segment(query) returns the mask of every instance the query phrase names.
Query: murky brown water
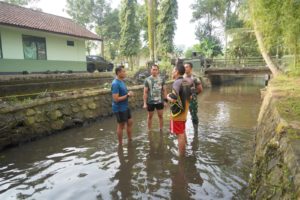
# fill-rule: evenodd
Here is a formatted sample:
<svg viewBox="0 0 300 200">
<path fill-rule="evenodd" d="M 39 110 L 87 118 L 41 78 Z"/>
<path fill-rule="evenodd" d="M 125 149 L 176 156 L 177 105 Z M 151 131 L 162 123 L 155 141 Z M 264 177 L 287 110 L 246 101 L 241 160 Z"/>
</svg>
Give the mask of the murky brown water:
<svg viewBox="0 0 300 200">
<path fill-rule="evenodd" d="M 165 112 L 165 131 L 161 134 L 157 129 L 148 134 L 146 130 L 146 112 L 142 110 L 133 111 L 134 123 L 134 141 L 128 145 L 125 137 L 123 147 L 117 146 L 117 137 L 115 133 L 115 118 L 109 118 L 87 126 L 65 131 L 61 133 L 27 144 L 0 152 L 0 199 L 33 199 L 66 200 L 82 199 L 86 200 L 99 199 L 210 199 L 247 199 L 247 183 L 251 166 L 253 151 L 253 135 L 260 104 L 261 103 L 259 90 L 264 82 L 259 79 L 235 83 L 230 86 L 223 86 L 219 88 L 207 89 L 199 98 L 199 109 L 200 123 L 196 134 L 189 119 L 187 123 L 187 131 L 188 141 L 185 159 L 179 160 L 177 156 L 177 143 L 176 138 L 168 133 L 168 122 L 167 112 Z M 155 117 L 153 126 L 158 127 L 158 121 Z"/>
</svg>

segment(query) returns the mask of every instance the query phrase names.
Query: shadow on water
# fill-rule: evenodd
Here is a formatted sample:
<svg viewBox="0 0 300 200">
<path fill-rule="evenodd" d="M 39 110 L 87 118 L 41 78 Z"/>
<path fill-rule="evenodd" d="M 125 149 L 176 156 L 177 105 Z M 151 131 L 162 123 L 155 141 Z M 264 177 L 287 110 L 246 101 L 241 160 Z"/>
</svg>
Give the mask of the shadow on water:
<svg viewBox="0 0 300 200">
<path fill-rule="evenodd" d="M 163 133 L 156 129 L 146 132 L 146 111 L 138 110 L 133 112 L 134 122 L 134 140 L 128 144 L 125 136 L 123 146 L 118 146 L 115 131 L 116 122 L 113 117 L 82 127 L 74 129 L 17 147 L 0 152 L 0 199 L 132 199 L 247 199 L 247 183 L 251 165 L 253 152 L 253 135 L 260 104 L 260 97 L 259 90 L 262 85 L 244 81 L 233 84 L 206 90 L 199 98 L 199 125 L 194 128 L 189 117 L 187 123 L 187 143 L 186 156 L 180 159 L 177 155 L 177 142 L 176 137 L 168 133 L 168 112 L 165 112 L 165 121 Z M 158 119 L 154 117 L 153 127 L 158 127 Z M 258 78 L 257 82 L 264 82 Z"/>
</svg>

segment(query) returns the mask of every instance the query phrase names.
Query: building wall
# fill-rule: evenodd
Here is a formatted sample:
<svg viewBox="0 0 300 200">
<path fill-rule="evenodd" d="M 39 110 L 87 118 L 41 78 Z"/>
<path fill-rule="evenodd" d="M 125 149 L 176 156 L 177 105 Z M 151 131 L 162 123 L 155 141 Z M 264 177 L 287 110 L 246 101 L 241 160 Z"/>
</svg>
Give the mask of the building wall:
<svg viewBox="0 0 300 200">
<path fill-rule="evenodd" d="M 66 36 L 59 37 L 52 35 L 46 37 L 47 55 L 47 60 L 51 60 L 72 61 L 84 61 L 86 60 L 85 56 L 86 54 L 85 41 L 83 40 L 76 39 L 69 37 L 64 37 Z M 67 46 L 67 40 L 74 41 L 74 46 Z"/>
<path fill-rule="evenodd" d="M 15 27 L 0 26 L 0 30 L 2 46 L 3 58 L 4 59 L 0 59 L 0 72 L 19 72 L 26 71 L 31 72 L 56 71 L 64 71 L 68 70 L 79 71 L 86 71 L 86 67 L 85 58 L 86 54 L 85 41 L 84 39 L 77 38 L 69 36 L 60 35 L 31 30 L 13 28 Z M 46 39 L 47 60 L 24 60 L 22 37 L 22 35 L 29 35 L 33 36 L 42 37 Z M 74 46 L 67 46 L 67 40 L 74 41 Z"/>
<path fill-rule="evenodd" d="M 5 29 L 1 26 L 0 27 L 1 40 L 2 44 L 3 59 L 24 59 L 22 42 L 22 38 L 21 34 L 13 30 L 9 29 Z"/>
</svg>

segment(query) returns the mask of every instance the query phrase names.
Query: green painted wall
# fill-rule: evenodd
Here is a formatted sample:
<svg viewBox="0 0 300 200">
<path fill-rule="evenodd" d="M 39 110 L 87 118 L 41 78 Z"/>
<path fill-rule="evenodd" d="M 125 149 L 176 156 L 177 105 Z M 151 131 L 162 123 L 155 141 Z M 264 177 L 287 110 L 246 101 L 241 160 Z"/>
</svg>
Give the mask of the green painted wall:
<svg viewBox="0 0 300 200">
<path fill-rule="evenodd" d="M 24 59 L 23 49 L 22 42 L 22 38 L 21 34 L 15 31 L 8 29 L 4 29 L 0 26 L 1 39 L 2 45 L 3 58 L 12 59 Z"/>
<path fill-rule="evenodd" d="M 0 59 L 0 73 L 7 72 L 21 72 L 25 71 L 30 72 L 36 72 L 57 71 L 66 71 L 70 70 L 75 71 L 86 71 L 86 62 L 82 61 L 56 61 L 50 60 L 52 61 L 46 60 L 33 60 L 13 59 Z"/>
<path fill-rule="evenodd" d="M 52 36 L 48 36 L 47 38 L 46 36 L 47 55 L 47 59 L 50 60 L 55 60 L 76 61 L 84 61 L 86 60 L 85 56 L 86 56 L 85 52 L 86 52 L 85 44 L 85 40 L 80 40 L 72 38 L 58 37 Z M 75 41 L 74 42 L 74 46 L 67 46 L 67 40 Z"/>
<path fill-rule="evenodd" d="M 3 59 L 0 59 L 0 72 L 20 72 L 24 71 L 33 72 L 48 71 L 46 70 L 54 71 L 58 70 L 59 71 L 73 70 L 74 71 L 86 71 L 85 57 L 86 53 L 85 40 L 83 39 L 67 36 L 38 31 L 17 28 L 5 26 L 0 25 L 0 30 L 3 55 Z M 40 37 L 44 37 L 46 41 L 47 60 L 24 60 L 23 48 L 22 39 L 22 35 L 28 35 Z M 68 39 L 70 41 L 74 41 L 74 46 L 68 46 L 67 43 Z"/>
</svg>

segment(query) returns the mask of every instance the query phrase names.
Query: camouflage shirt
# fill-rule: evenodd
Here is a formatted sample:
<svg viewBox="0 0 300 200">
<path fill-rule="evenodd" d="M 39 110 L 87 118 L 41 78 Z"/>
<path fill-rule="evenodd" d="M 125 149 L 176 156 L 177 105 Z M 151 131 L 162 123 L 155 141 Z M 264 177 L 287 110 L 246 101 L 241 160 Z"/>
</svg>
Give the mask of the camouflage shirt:
<svg viewBox="0 0 300 200">
<path fill-rule="evenodd" d="M 151 76 L 145 79 L 144 85 L 147 89 L 148 87 L 148 96 L 147 103 L 150 104 L 154 104 L 163 103 L 163 86 L 165 85 L 165 81 L 159 76 L 155 77 Z"/>
</svg>

